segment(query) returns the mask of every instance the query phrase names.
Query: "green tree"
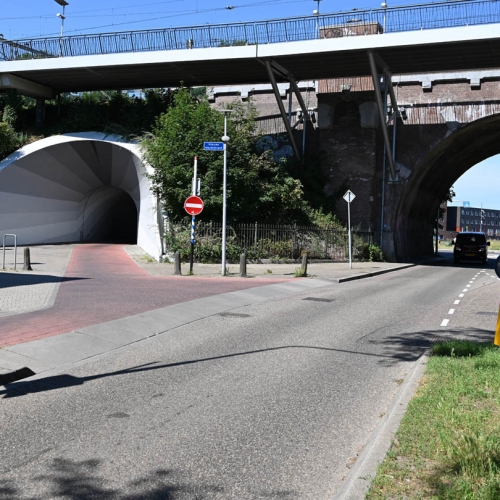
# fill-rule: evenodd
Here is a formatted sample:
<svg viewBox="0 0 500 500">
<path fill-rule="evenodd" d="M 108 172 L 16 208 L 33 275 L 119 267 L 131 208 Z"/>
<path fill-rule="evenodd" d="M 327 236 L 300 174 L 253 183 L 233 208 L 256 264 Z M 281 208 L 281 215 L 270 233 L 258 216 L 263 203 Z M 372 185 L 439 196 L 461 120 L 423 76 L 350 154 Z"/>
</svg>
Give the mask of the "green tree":
<svg viewBox="0 0 500 500">
<path fill-rule="evenodd" d="M 21 142 L 19 136 L 12 127 L 12 126 L 5 122 L 0 121 L 0 160 L 4 158 L 13 152 L 21 146 Z"/>
<path fill-rule="evenodd" d="M 222 211 L 223 153 L 213 151 L 203 151 L 203 141 L 219 141 L 223 133 L 223 115 L 210 107 L 208 101 L 194 99 L 188 89 L 182 88 L 175 94 L 173 106 L 158 118 L 152 133 L 143 136 L 141 143 L 145 158 L 154 169 L 151 177 L 154 191 L 162 200 L 171 218 L 175 220 L 186 216 L 183 207 L 184 200 L 191 192 L 194 156 L 198 156 L 198 175 L 201 179 L 201 195 L 206 205 L 201 217 L 205 220 L 220 220 Z M 287 223 L 308 221 L 309 207 L 304 200 L 302 184 L 287 173 L 284 162 L 275 163 L 270 150 L 258 155 L 254 147 L 257 131 L 255 119 L 256 111 L 251 104 L 232 103 L 228 123 L 228 134 L 230 138 L 227 149 L 228 165 L 227 194 L 227 206 L 228 222 L 277 221 Z"/>
</svg>

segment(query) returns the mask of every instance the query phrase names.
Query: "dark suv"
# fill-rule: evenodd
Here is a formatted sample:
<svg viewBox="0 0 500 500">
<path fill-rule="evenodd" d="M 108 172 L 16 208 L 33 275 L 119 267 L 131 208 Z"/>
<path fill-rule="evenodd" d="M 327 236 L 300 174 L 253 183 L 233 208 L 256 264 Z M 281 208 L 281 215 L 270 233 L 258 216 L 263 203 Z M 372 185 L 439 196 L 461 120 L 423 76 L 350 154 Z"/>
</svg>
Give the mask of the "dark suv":
<svg viewBox="0 0 500 500">
<path fill-rule="evenodd" d="M 486 241 L 486 235 L 482 232 L 464 232 L 457 234 L 454 244 L 454 262 L 458 263 L 462 260 L 477 260 L 486 263 L 488 256 L 488 247 L 491 243 Z"/>
</svg>

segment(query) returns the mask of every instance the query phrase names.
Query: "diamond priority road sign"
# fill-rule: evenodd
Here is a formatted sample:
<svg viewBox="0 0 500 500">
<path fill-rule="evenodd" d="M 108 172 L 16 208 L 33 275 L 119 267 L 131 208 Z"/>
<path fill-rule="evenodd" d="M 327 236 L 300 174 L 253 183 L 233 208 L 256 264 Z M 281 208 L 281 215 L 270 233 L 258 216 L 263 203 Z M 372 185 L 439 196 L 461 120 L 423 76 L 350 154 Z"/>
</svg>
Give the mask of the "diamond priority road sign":
<svg viewBox="0 0 500 500">
<path fill-rule="evenodd" d="M 204 150 L 215 151 L 223 151 L 224 149 L 224 143 L 222 142 L 204 142 Z"/>
<path fill-rule="evenodd" d="M 344 195 L 343 197 L 345 201 L 349 203 L 353 201 L 356 196 L 355 195 L 352 191 L 348 190 Z"/>
<path fill-rule="evenodd" d="M 187 213 L 194 216 L 200 214 L 204 208 L 204 204 L 201 198 L 197 196 L 190 196 L 185 200 L 184 204 L 184 208 Z"/>
</svg>

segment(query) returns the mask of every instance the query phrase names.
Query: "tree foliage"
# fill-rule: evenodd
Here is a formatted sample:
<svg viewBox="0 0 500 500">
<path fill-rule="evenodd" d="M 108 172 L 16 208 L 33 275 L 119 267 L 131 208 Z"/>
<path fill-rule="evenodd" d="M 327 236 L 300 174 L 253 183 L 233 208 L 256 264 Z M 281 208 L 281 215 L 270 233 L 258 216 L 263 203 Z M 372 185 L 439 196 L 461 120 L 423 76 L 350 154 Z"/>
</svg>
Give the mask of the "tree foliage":
<svg viewBox="0 0 500 500">
<path fill-rule="evenodd" d="M 151 130 L 157 117 L 168 109 L 172 102 L 175 90 L 167 89 L 147 89 L 142 91 L 140 96 L 120 91 L 99 91 L 61 94 L 59 100 L 50 100 L 46 102 L 44 122 L 36 131 L 37 135 L 50 135 L 69 132 L 94 131 L 121 135 L 126 138 L 133 138 Z M 9 123 L 17 130 L 22 130 L 26 132 L 35 132 L 36 100 L 28 97 L 7 95 L 0 98 L 0 119 Z"/>
<path fill-rule="evenodd" d="M 0 160 L 7 156 L 13 152 L 20 147 L 21 143 L 20 139 L 18 135 L 15 131 L 10 124 L 4 121 L 0 121 Z"/>
<path fill-rule="evenodd" d="M 144 156 L 153 169 L 152 179 L 155 192 L 162 200 L 171 218 L 175 220 L 186 216 L 183 207 L 184 200 L 191 192 L 194 156 L 198 156 L 198 175 L 201 179 L 201 195 L 206 206 L 201 216 L 204 220 L 220 220 L 222 212 L 223 152 L 203 151 L 203 141 L 220 141 L 224 128 L 224 115 L 211 108 L 207 101 L 193 99 L 187 89 L 181 89 L 175 94 L 173 106 L 158 119 L 152 133 L 144 136 L 141 142 Z M 227 216 L 229 222 L 253 222 L 257 220 L 262 222 L 305 223 L 309 221 L 310 208 L 305 200 L 301 182 L 288 174 L 284 161 L 276 163 L 269 150 L 259 155 L 255 149 L 255 140 L 257 133 L 255 118 L 257 113 L 251 104 L 231 103 L 228 124 L 228 133 L 230 140 L 227 146 Z"/>
</svg>

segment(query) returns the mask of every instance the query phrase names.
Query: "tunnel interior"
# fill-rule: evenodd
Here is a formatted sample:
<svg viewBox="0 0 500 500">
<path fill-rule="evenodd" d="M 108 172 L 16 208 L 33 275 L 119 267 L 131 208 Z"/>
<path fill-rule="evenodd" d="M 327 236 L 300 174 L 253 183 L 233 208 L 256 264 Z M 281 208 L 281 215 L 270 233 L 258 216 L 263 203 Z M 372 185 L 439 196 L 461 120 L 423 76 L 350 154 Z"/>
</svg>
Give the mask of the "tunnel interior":
<svg viewBox="0 0 500 500">
<path fill-rule="evenodd" d="M 498 136 L 500 125 L 500 115 L 494 115 L 474 122 L 462 127 L 438 143 L 417 165 L 405 188 L 399 204 L 395 226 L 395 247 L 397 259 L 401 261 L 433 254 L 433 235 L 439 206 L 454 183 L 468 170 L 485 159 L 500 153 L 500 143 Z"/>
<path fill-rule="evenodd" d="M 83 211 L 82 233 L 80 238 L 82 242 L 97 243 L 112 243 L 137 244 L 137 237 L 138 215 L 136 206 L 129 194 L 120 189 L 112 187 L 107 187 L 96 192 L 90 193 L 86 201 Z M 87 224 L 84 223 L 87 217 Z"/>
</svg>

